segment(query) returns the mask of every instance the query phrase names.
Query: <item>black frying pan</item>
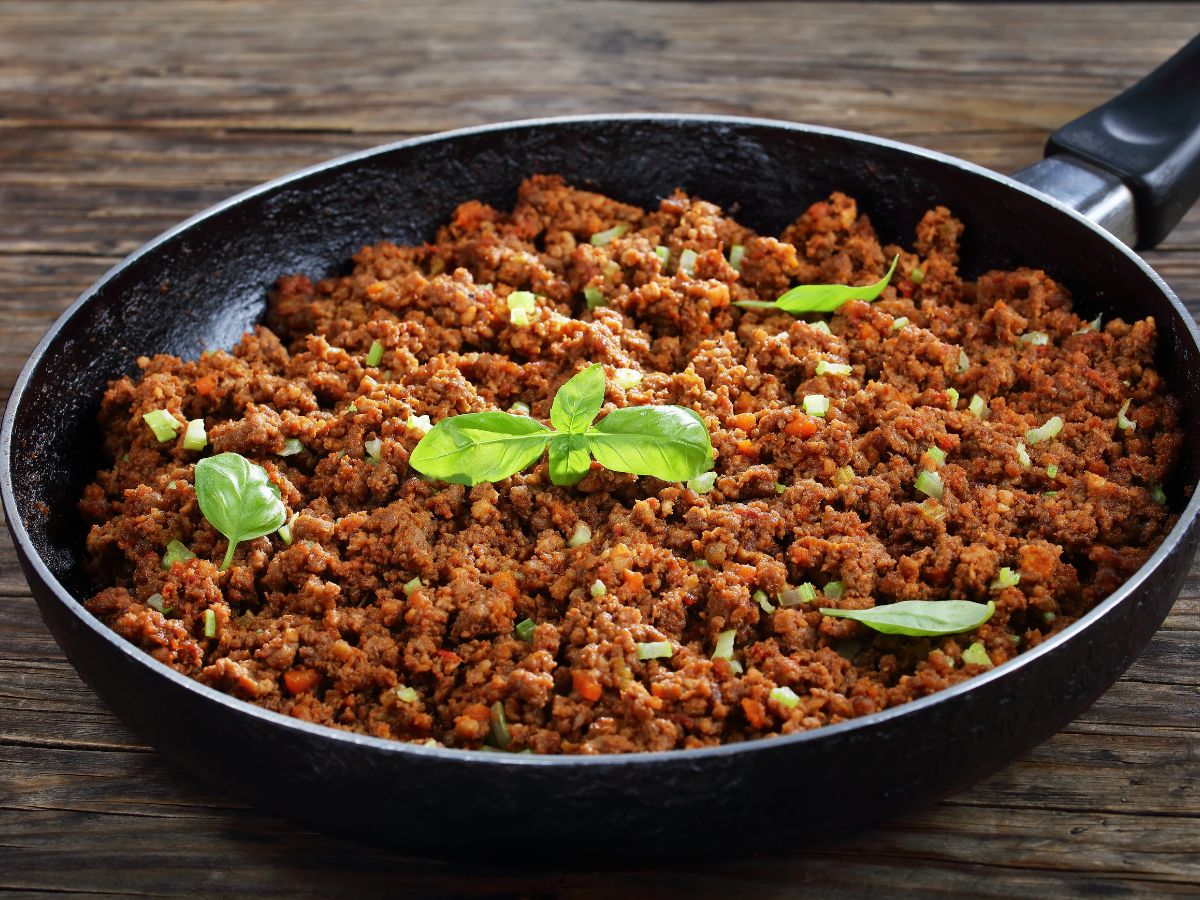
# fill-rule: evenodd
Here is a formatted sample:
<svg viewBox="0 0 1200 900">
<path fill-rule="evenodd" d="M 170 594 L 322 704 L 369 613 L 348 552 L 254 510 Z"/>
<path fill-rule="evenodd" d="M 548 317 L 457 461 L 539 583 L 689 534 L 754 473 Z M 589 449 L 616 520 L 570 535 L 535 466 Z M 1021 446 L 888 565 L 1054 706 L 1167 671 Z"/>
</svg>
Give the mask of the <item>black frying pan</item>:
<svg viewBox="0 0 1200 900">
<path fill-rule="evenodd" d="M 242 194 L 154 240 L 107 273 L 60 318 L 37 347 L 16 383 L 0 437 L 0 477 L 7 520 L 27 577 L 50 630 L 85 680 L 144 740 L 224 790 L 317 827 L 436 856 L 518 854 L 525 860 L 596 854 L 771 847 L 858 826 L 961 790 L 1060 729 L 1107 689 L 1143 648 L 1173 603 L 1196 548 L 1200 473 L 1200 407 L 1185 409 L 1186 446 L 1167 496 L 1180 519 L 1156 553 L 1119 590 L 1063 633 L 985 675 L 908 705 L 815 731 L 717 748 L 588 758 L 493 754 L 410 746 L 306 724 L 250 705 L 196 683 L 157 663 L 94 619 L 78 602 L 93 591 L 80 564 L 83 531 L 74 503 L 98 466 L 96 412 L 106 381 L 134 370 L 137 355 L 165 351 L 192 358 L 208 347 L 229 346 L 263 314 L 265 292 L 281 272 L 331 273 L 362 245 L 379 241 L 420 242 L 467 197 L 511 207 L 519 181 L 531 173 L 548 172 L 645 206 L 678 186 L 737 211 L 738 219 L 766 233 L 777 233 L 811 202 L 838 188 L 856 197 L 884 240 L 908 243 L 923 210 L 944 203 L 967 223 L 962 269 L 969 278 L 993 267 L 1040 266 L 1071 289 L 1084 316 L 1156 317 L 1160 333 L 1158 365 L 1177 394 L 1200 399 L 1200 348 L 1194 323 L 1164 282 L 1119 240 L 1070 208 L 1012 180 L 947 156 L 858 134 L 758 120 L 713 117 L 641 116 L 533 121 L 465 130 L 391 145 L 328 163 Z M 1057 133 L 1050 146 L 1057 156 L 1022 175 L 1063 194 L 1143 247 L 1159 241 L 1200 191 L 1200 38 L 1135 89 Z"/>
</svg>

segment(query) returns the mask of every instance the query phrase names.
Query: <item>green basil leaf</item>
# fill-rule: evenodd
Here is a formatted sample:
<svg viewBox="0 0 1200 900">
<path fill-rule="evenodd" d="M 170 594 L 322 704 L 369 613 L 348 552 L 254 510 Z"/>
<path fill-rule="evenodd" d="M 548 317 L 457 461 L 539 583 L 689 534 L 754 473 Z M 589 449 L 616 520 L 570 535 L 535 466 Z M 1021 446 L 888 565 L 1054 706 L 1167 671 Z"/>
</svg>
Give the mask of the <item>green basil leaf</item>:
<svg viewBox="0 0 1200 900">
<path fill-rule="evenodd" d="M 605 395 L 605 378 L 601 364 L 592 364 L 571 378 L 560 387 L 553 400 L 550 415 L 551 423 L 558 431 L 569 434 L 584 434 L 600 410 Z"/>
<path fill-rule="evenodd" d="M 833 285 L 800 285 L 790 289 L 773 302 L 759 301 L 738 301 L 737 306 L 755 308 L 774 308 L 796 315 L 808 313 L 825 313 L 835 311 L 848 300 L 874 301 L 888 285 L 896 268 L 899 258 L 897 254 L 884 277 L 872 284 L 861 286 Z"/>
<path fill-rule="evenodd" d="M 287 515 L 278 486 L 271 482 L 265 470 L 236 453 L 228 452 L 200 460 L 195 467 L 194 482 L 196 495 L 202 514 L 229 542 L 221 570 L 228 569 L 237 544 L 275 531 L 284 524 Z"/>
<path fill-rule="evenodd" d="M 559 434 L 554 437 L 550 443 L 548 460 L 551 479 L 555 485 L 570 486 L 579 482 L 590 471 L 590 457 L 587 447 L 586 435 L 574 434 Z"/>
<path fill-rule="evenodd" d="M 418 443 L 410 455 L 409 463 L 413 468 L 431 478 L 466 485 L 499 481 L 529 466 L 539 458 L 554 434 L 549 428 L 528 417 L 490 411 L 449 417 L 437 423 Z"/>
<path fill-rule="evenodd" d="M 995 604 L 990 600 L 986 605 L 969 601 L 948 600 L 944 601 L 905 601 L 859 610 L 820 608 L 823 615 L 854 619 L 882 633 L 915 636 L 935 636 L 961 633 L 971 631 L 989 620 L 995 611 Z"/>
<path fill-rule="evenodd" d="M 686 481 L 710 469 L 713 463 L 713 453 L 708 430 L 700 416 L 692 410 L 677 406 L 637 406 L 614 410 L 587 433 L 587 446 L 598 462 L 610 470 L 657 477 L 667 481 Z"/>
</svg>

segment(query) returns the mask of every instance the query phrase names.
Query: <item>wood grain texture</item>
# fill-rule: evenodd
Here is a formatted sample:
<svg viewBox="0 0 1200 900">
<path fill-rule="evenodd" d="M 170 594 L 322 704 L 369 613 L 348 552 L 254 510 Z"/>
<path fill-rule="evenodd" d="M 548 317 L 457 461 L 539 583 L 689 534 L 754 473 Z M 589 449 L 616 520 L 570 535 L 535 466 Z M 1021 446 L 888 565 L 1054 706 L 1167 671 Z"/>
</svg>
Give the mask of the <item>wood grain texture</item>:
<svg viewBox="0 0 1200 900">
<path fill-rule="evenodd" d="M 6 399 L 21 364 L 47 326 L 94 278 L 153 235 L 235 191 L 330 157 L 416 134 L 510 118 L 636 110 L 733 113 L 798 120 L 862 130 L 948 152 L 1006 172 L 1036 160 L 1047 132 L 1121 89 L 1200 30 L 1200 5 L 1181 4 L 947 4 L 673 3 L 449 0 L 433 3 L 198 0 L 183 2 L 0 2 L 0 398 Z M 1195 894 L 1200 891 L 1200 567 L 1195 567 L 1165 625 L 1122 680 L 1069 728 L 993 777 L 958 796 L 857 836 L 768 855 L 632 871 L 600 859 L 592 872 L 523 867 L 484 869 L 413 859 L 314 834 L 215 793 L 141 744 L 79 680 L 41 623 L 6 536 L 0 539 L 0 891 L 135 896 L 547 896 L 585 898 L 624 895 L 755 897 L 967 894 L 983 897 Z M 1146 257 L 1200 315 L 1200 210 L 1194 210 L 1166 243 Z"/>
</svg>

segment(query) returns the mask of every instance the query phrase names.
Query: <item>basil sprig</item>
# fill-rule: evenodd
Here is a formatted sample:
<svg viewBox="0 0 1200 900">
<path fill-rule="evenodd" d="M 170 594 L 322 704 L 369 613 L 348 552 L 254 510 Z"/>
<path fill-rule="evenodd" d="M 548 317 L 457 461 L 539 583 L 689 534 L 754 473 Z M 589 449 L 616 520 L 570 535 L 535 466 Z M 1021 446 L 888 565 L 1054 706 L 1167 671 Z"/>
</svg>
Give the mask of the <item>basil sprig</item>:
<svg viewBox="0 0 1200 900">
<path fill-rule="evenodd" d="M 819 609 L 823 615 L 854 619 L 881 633 L 915 636 L 936 636 L 968 632 L 988 621 L 995 611 L 995 604 L 991 600 L 986 604 L 958 600 L 930 601 L 911 600 L 858 610 L 825 608 Z"/>
<path fill-rule="evenodd" d="M 833 285 L 801 285 L 791 288 L 774 301 L 738 301 L 736 305 L 748 308 L 767 308 L 776 309 L 796 315 L 810 313 L 823 313 L 834 312 L 849 300 L 861 300 L 869 303 L 880 296 L 889 283 L 898 263 L 898 254 L 884 277 L 872 284 L 861 286 Z"/>
<path fill-rule="evenodd" d="M 700 416 L 691 409 L 675 406 L 638 406 L 614 410 L 596 425 L 591 425 L 604 402 L 605 380 L 602 367 L 595 363 L 569 379 L 555 395 L 550 414 L 553 430 L 528 417 L 498 412 L 473 413 L 449 417 L 436 424 L 418 443 L 410 455 L 409 465 L 430 478 L 467 485 L 499 481 L 533 464 L 548 446 L 550 474 L 554 485 L 574 486 L 589 470 L 592 456 L 607 469 L 671 481 L 686 481 L 713 467 L 713 453 L 709 433 Z"/>
<path fill-rule="evenodd" d="M 284 524 L 287 514 L 278 486 L 271 482 L 265 470 L 236 453 L 226 452 L 199 461 L 195 467 L 195 491 L 202 514 L 228 541 L 227 551 L 220 569 L 224 571 L 229 567 L 237 544 L 274 532 Z"/>
</svg>

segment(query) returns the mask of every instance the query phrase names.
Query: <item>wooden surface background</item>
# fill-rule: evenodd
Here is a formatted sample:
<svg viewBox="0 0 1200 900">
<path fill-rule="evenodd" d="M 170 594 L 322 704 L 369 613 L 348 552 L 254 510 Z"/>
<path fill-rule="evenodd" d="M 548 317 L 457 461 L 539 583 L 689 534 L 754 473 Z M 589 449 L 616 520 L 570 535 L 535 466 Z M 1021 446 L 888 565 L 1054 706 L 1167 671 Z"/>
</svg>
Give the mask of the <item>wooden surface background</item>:
<svg viewBox="0 0 1200 900">
<path fill-rule="evenodd" d="M 517 117 L 636 110 L 736 113 L 812 122 L 867 131 L 945 151 L 1003 171 L 1035 161 L 1047 132 L 1129 84 L 1200 30 L 1200 7 L 1193 4 L 985 5 L 567 2 L 297 2 L 293 0 L 150 2 L 0 2 L 0 401 L 41 333 L 78 293 L 123 255 L 182 218 L 252 184 L 342 153 L 420 133 Z M 617 859 L 596 859 L 593 871 L 560 871 L 534 848 L 512 869 L 484 869 L 410 859 L 310 833 L 214 792 L 140 743 L 80 682 L 38 617 L 5 533 L 0 539 L 0 891 L 134 895 L 500 895 L 582 897 L 625 895 L 756 897 L 810 892 L 822 897 L 948 892 L 976 896 L 1200 893 L 1200 674 L 1200 568 L 1194 568 L 1176 608 L 1140 660 L 1091 710 L 1056 737 L 969 792 L 848 840 L 699 865 L 626 870 Z M 1146 256 L 1193 309 L 1200 310 L 1200 212 L 1194 211 L 1164 246 Z"/>
</svg>

